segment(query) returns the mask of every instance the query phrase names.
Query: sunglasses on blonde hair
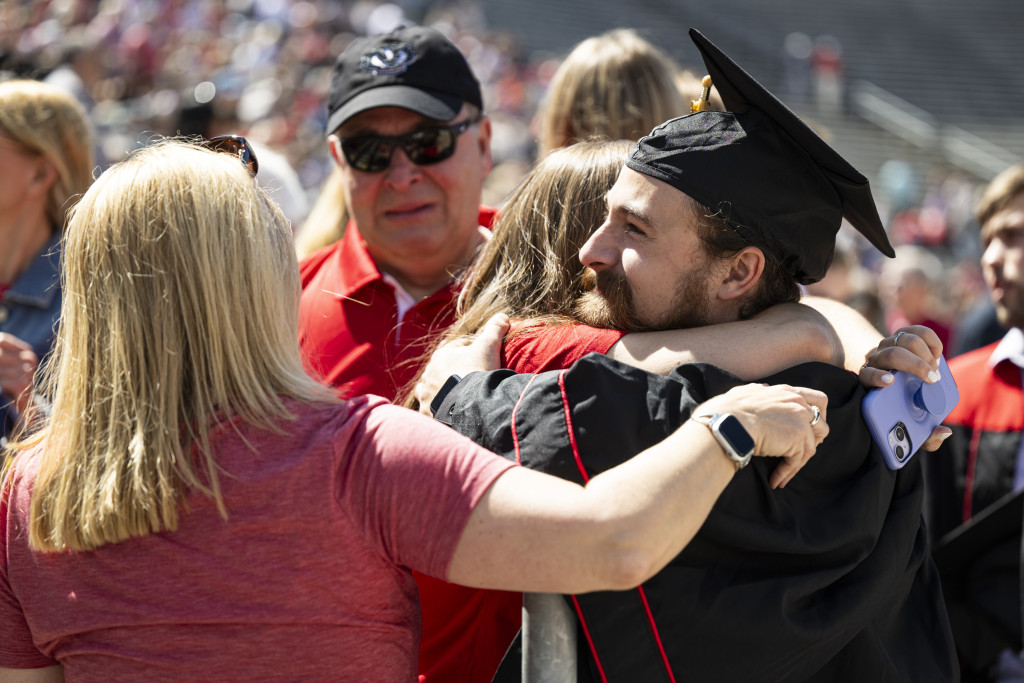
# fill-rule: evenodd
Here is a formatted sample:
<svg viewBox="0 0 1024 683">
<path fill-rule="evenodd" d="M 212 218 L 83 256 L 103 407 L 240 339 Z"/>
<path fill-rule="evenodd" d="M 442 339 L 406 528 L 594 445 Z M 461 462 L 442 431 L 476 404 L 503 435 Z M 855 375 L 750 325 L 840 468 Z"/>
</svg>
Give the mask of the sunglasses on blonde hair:
<svg viewBox="0 0 1024 683">
<path fill-rule="evenodd" d="M 216 152 L 225 153 L 237 157 L 254 178 L 258 171 L 258 160 L 249 142 L 244 137 L 237 135 L 220 135 L 201 141 L 201 146 Z"/>
</svg>

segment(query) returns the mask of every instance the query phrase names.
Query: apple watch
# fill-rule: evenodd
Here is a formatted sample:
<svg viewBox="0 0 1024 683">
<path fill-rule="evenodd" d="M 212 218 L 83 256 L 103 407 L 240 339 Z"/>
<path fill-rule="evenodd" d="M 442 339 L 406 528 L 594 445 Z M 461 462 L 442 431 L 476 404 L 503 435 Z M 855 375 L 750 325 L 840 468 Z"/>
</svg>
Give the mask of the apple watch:
<svg viewBox="0 0 1024 683">
<path fill-rule="evenodd" d="M 750 462 L 755 445 L 754 441 L 747 431 L 736 417 L 730 414 L 694 415 L 690 419 L 708 426 L 715 438 L 726 454 L 734 463 L 737 470 L 742 469 Z"/>
</svg>

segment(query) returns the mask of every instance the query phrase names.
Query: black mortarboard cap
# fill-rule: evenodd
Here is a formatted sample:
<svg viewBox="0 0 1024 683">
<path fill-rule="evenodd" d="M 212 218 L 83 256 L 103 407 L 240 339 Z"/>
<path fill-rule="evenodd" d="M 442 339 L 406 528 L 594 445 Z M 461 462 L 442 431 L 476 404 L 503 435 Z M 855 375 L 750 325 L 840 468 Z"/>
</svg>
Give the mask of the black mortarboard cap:
<svg viewBox="0 0 1024 683">
<path fill-rule="evenodd" d="M 795 281 L 806 284 L 822 279 L 834 255 L 835 238 L 844 217 L 886 256 L 895 257 L 876 208 L 867 179 L 818 136 L 810 127 L 698 31 L 690 28 L 690 36 L 700 50 L 714 86 L 718 89 L 727 111 L 702 111 L 662 123 L 638 142 L 626 164 L 631 169 L 666 182 L 722 216 L 747 239 L 771 252 Z"/>
</svg>

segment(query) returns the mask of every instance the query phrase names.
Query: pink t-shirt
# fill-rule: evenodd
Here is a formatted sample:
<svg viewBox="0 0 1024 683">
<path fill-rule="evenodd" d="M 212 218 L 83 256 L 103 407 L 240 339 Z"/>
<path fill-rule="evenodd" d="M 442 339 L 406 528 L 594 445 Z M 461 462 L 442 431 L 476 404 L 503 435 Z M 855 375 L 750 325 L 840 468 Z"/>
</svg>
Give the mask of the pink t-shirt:
<svg viewBox="0 0 1024 683">
<path fill-rule="evenodd" d="M 213 445 L 224 474 L 221 478 L 229 519 L 223 520 L 208 497 L 191 495 L 177 531 L 138 537 L 91 552 L 34 553 L 27 546 L 28 509 L 39 452 L 22 454 L 13 469 L 11 494 L 0 506 L 0 667 L 29 668 L 63 663 L 68 680 L 292 680 L 415 681 L 420 619 L 416 586 L 408 567 L 443 578 L 469 513 L 493 481 L 511 465 L 440 424 L 374 397 L 360 397 L 341 405 L 289 405 L 299 417 L 283 435 L 238 423 L 244 440 L 229 427 L 215 432 Z"/>
</svg>

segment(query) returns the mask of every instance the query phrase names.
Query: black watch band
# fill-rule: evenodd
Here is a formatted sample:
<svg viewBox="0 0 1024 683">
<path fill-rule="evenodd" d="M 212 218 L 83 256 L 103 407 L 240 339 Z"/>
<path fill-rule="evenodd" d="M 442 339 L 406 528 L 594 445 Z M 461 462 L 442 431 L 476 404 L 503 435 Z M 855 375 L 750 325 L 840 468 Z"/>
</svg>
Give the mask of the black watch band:
<svg viewBox="0 0 1024 683">
<path fill-rule="evenodd" d="M 452 374 L 448 378 L 431 401 L 430 406 L 431 415 L 435 416 L 444 400 L 455 386 L 462 380 L 461 376 Z"/>
</svg>

